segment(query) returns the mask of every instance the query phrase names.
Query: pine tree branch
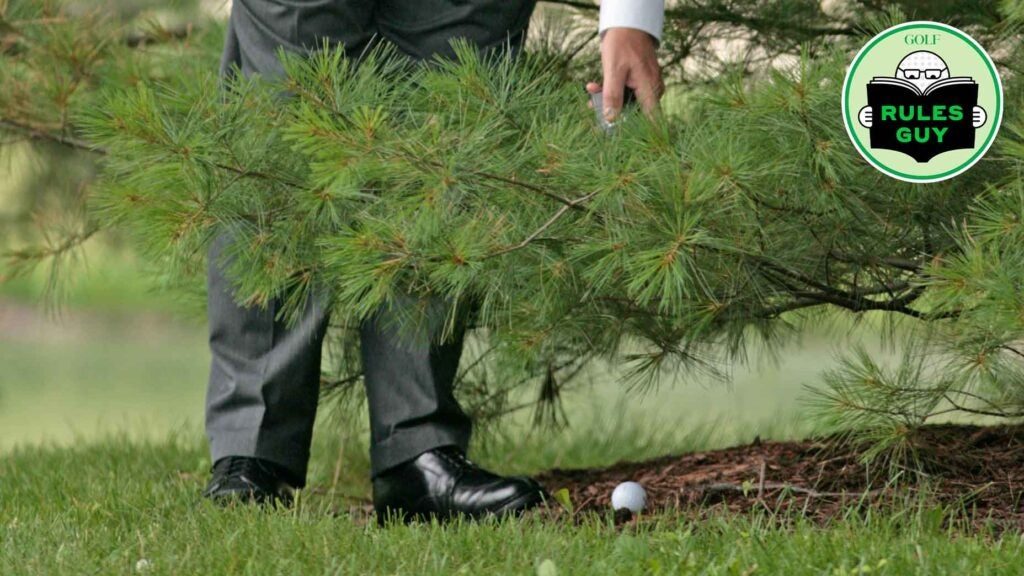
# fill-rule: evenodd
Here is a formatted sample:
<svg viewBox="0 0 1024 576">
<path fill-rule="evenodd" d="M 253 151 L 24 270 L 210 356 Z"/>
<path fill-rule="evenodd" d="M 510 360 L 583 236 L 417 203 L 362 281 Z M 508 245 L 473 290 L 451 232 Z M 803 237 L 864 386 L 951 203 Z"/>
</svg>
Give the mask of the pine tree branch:
<svg viewBox="0 0 1024 576">
<path fill-rule="evenodd" d="M 566 213 L 571 209 L 588 201 L 598 194 L 596 191 L 581 197 L 575 199 L 564 205 L 541 226 L 520 242 L 484 256 L 483 259 L 487 259 L 495 257 L 515 251 L 524 248 L 533 242 L 542 234 L 562 217 Z"/>
<path fill-rule="evenodd" d="M 52 246 L 28 248 L 0 253 L 10 264 L 15 271 L 13 276 L 17 276 L 19 267 L 39 262 L 49 258 L 59 257 L 82 245 L 102 229 L 97 225 L 91 224 L 83 230 L 67 236 L 58 244 Z"/>
<path fill-rule="evenodd" d="M 855 311 L 878 310 L 895 311 L 922 318 L 921 313 L 906 306 L 921 294 L 921 289 L 916 289 L 896 298 L 896 293 L 910 287 L 904 282 L 865 288 L 855 287 L 851 290 L 841 290 L 801 274 L 778 267 L 777 272 L 818 291 L 802 290 L 792 284 L 787 288 L 800 299 L 796 302 L 784 304 L 764 311 L 761 316 L 773 316 L 787 311 L 824 303 L 830 303 Z M 569 199 L 527 182 L 475 169 L 469 169 L 468 173 L 485 180 L 490 180 L 526 189 L 562 203 L 563 207 L 538 229 L 518 244 L 506 247 L 487 257 L 495 256 L 525 247 L 537 239 L 570 209 L 578 209 L 585 199 Z M 448 168 L 447 164 L 405 152 L 406 160 L 436 168 Z M 889 263 L 901 269 L 914 269 L 918 265 L 894 259 Z M 894 297 L 884 302 L 872 300 L 864 296 L 887 293 Z M 313 99 L 317 105 L 330 109 L 325 102 Z"/>
<path fill-rule="evenodd" d="M 79 138 L 58 133 L 53 130 L 26 122 L 0 117 L 0 128 L 21 134 L 31 140 L 48 141 L 63 145 L 68 147 L 101 155 L 105 155 L 108 151 L 103 148 Z"/>
<path fill-rule="evenodd" d="M 766 308 L 756 311 L 751 314 L 746 314 L 730 319 L 733 320 L 744 319 L 750 317 L 754 317 L 764 319 L 773 319 L 787 312 L 823 305 L 821 301 L 814 299 L 798 299 L 791 302 Z"/>
<path fill-rule="evenodd" d="M 687 26 L 697 23 L 713 23 L 740 26 L 759 31 L 769 29 L 780 31 L 780 35 L 823 36 L 837 35 L 842 36 L 856 36 L 863 32 L 852 26 L 833 27 L 825 26 L 810 26 L 797 24 L 784 19 L 780 20 L 770 20 L 729 11 L 722 7 L 718 9 L 698 8 L 687 6 L 676 6 L 665 8 L 665 18 L 667 22 L 676 20 Z M 599 11 L 600 5 L 578 0 L 541 0 L 548 4 L 564 6 L 590 12 Z"/>
<path fill-rule="evenodd" d="M 600 7 L 598 4 L 575 0 L 541 0 L 543 3 L 564 6 L 589 11 L 598 11 Z"/>
<path fill-rule="evenodd" d="M 947 394 L 943 394 L 943 398 L 957 411 L 969 414 L 1005 418 L 1024 418 L 1024 411 L 1016 412 L 994 411 L 968 407 L 960 404 L 955 401 Z M 987 401 L 991 406 L 991 402 Z M 933 415 L 939 415 L 937 413 Z"/>
<path fill-rule="evenodd" d="M 841 409 L 845 410 L 858 411 L 888 418 L 897 418 L 905 422 L 920 422 L 932 416 L 930 415 L 923 416 L 903 410 L 890 409 L 882 408 L 864 403 L 854 401 L 847 398 L 845 393 L 841 396 L 834 391 L 830 393 L 823 392 L 822 394 L 825 399 L 836 404 Z"/>
<path fill-rule="evenodd" d="M 492 354 L 498 349 L 498 344 L 491 344 L 487 349 L 476 357 L 471 363 L 460 369 L 455 381 L 462 381 L 478 366 L 482 364 Z"/>
<path fill-rule="evenodd" d="M 525 181 L 519 180 L 513 175 L 512 177 L 507 177 L 485 171 L 474 169 L 465 169 L 470 174 L 480 178 L 510 185 L 524 189 L 538 194 L 563 204 L 566 208 L 578 210 L 582 209 L 582 203 L 558 194 L 549 191 L 537 185 Z M 447 168 L 448 166 L 442 162 L 420 158 L 407 154 L 406 159 L 413 162 L 421 162 L 435 168 Z"/>
<path fill-rule="evenodd" d="M 883 265 L 905 271 L 917 273 L 922 270 L 923 264 L 914 260 L 907 258 L 893 256 L 880 258 L 863 258 L 842 254 L 834 251 L 830 251 L 829 256 L 841 262 L 853 264 L 873 266 Z"/>
<path fill-rule="evenodd" d="M 152 26 L 150 30 L 132 30 L 124 33 L 120 41 L 127 47 L 136 48 L 182 40 L 189 38 L 195 33 L 194 22 L 186 22 L 170 27 Z M 16 38 L 24 40 L 26 36 L 24 29 L 33 26 L 52 26 L 58 24 L 68 24 L 68 17 L 49 17 L 27 20 L 7 21 L 0 14 L 0 32 L 8 43 L 5 54 L 10 55 L 17 55 L 23 53 L 25 49 L 11 40 Z"/>
<path fill-rule="evenodd" d="M 927 319 L 927 314 L 911 308 L 900 302 L 892 300 L 886 301 L 877 301 L 864 298 L 848 298 L 839 294 L 794 290 L 793 295 L 797 297 L 817 300 L 824 303 L 833 304 L 854 312 L 879 311 L 895 312 L 921 319 Z"/>
<path fill-rule="evenodd" d="M 200 160 L 208 165 L 237 175 L 244 178 L 252 178 L 280 184 L 292 188 L 303 190 L 309 190 L 309 187 L 302 183 L 297 181 L 256 170 L 251 170 L 241 166 L 235 166 L 226 164 L 219 162 L 213 162 Z"/>
<path fill-rule="evenodd" d="M 549 365 L 548 369 L 556 373 L 571 367 L 574 367 L 570 374 L 561 379 L 560 387 L 564 387 L 569 382 L 590 362 L 594 359 L 595 355 L 593 351 L 589 351 L 554 365 Z M 484 406 L 493 405 L 502 395 L 506 395 L 511 391 L 519 388 L 540 375 L 541 374 L 528 374 L 512 385 L 495 391 L 474 403 L 471 410 Z M 501 408 L 482 413 L 477 413 L 478 417 L 485 419 L 494 419 L 501 418 L 526 409 L 533 408 L 544 401 L 539 398 L 509 407 Z"/>
<path fill-rule="evenodd" d="M 570 209 L 582 209 L 581 205 L 576 203 L 572 200 L 560 195 L 550 192 L 539 186 L 523 181 L 519 180 L 514 177 L 509 178 L 479 170 L 469 170 L 469 173 L 482 178 L 500 182 L 519 187 L 534 192 L 563 204 Z M 439 162 L 437 166 L 443 166 Z"/>
<path fill-rule="evenodd" d="M 820 302 L 836 305 L 854 312 L 875 311 L 884 311 L 900 313 L 920 319 L 936 319 L 936 317 L 909 307 L 908 304 L 919 296 L 923 289 L 912 291 L 912 297 L 902 297 L 885 301 L 878 301 L 831 287 L 762 259 L 760 263 L 767 278 L 782 286 L 795 297 L 808 300 L 816 300 Z M 817 289 L 819 291 L 810 291 L 800 287 L 793 282 L 798 282 Z"/>
<path fill-rule="evenodd" d="M 759 484 L 758 495 L 759 500 L 764 490 L 787 492 L 814 498 L 872 498 L 884 494 L 884 488 L 858 492 L 823 492 L 787 483 L 763 482 Z M 745 497 L 752 492 L 751 488 L 729 483 L 716 482 L 703 487 L 701 491 L 702 500 L 733 493 L 741 494 Z"/>
<path fill-rule="evenodd" d="M 1003 417 L 1022 417 L 1024 414 L 1008 413 L 1000 409 L 999 405 L 984 396 L 966 390 L 951 388 L 942 393 L 944 398 L 956 407 L 956 404 L 947 396 L 951 394 L 957 395 L 982 402 L 989 406 L 994 412 L 986 415 L 1007 414 Z M 937 392 L 937 389 L 917 388 L 907 387 L 902 390 L 924 394 L 933 395 Z"/>
<path fill-rule="evenodd" d="M 1002 345 L 1000 348 L 1008 351 L 1024 359 L 1024 352 L 1021 351 L 1011 346 L 1007 345 Z"/>
<path fill-rule="evenodd" d="M 49 141 L 75 149 L 102 155 L 107 155 L 109 150 L 79 138 L 58 133 L 52 130 L 21 121 L 13 120 L 6 118 L 0 118 L 0 129 L 5 129 L 22 134 L 31 140 Z M 198 161 L 208 165 L 237 175 L 241 177 L 258 179 L 278 183 L 290 187 L 304 190 L 309 188 L 304 184 L 297 181 L 277 176 L 260 171 L 247 169 L 243 166 L 236 166 L 220 162 L 213 162 L 199 158 L 194 158 Z M 180 155 L 180 151 L 172 150 L 171 151 Z"/>
<path fill-rule="evenodd" d="M 325 376 L 321 375 L 319 383 L 320 389 L 326 392 L 335 390 L 339 388 L 351 385 L 359 381 L 364 375 L 362 371 L 352 374 L 340 379 L 332 379 Z"/>
</svg>

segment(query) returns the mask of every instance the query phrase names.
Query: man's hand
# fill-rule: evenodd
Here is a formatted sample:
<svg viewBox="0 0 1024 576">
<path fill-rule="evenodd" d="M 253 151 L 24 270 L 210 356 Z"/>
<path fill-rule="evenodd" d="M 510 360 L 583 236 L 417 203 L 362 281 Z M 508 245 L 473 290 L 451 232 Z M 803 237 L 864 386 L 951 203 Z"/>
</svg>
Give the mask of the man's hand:
<svg viewBox="0 0 1024 576">
<path fill-rule="evenodd" d="M 654 112 L 664 91 L 660 68 L 656 55 L 655 39 L 649 34 L 641 30 L 629 28 L 610 28 L 605 31 L 601 44 L 601 50 L 603 74 L 603 85 L 593 82 L 587 84 L 587 90 L 591 93 L 603 92 L 604 114 L 609 121 L 614 121 L 622 109 L 624 89 L 628 87 L 633 89 L 644 112 L 650 114 Z"/>
</svg>

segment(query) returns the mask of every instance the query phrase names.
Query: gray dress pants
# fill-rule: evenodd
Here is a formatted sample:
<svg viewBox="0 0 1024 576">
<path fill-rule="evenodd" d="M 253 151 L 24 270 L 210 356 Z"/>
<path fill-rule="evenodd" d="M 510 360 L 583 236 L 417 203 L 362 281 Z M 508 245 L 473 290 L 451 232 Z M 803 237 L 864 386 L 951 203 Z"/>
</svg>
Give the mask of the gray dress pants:
<svg viewBox="0 0 1024 576">
<path fill-rule="evenodd" d="M 225 456 L 254 456 L 276 463 L 288 471 L 293 485 L 304 486 L 319 389 L 321 350 L 329 315 L 323 299 L 311 298 L 298 321 L 290 327 L 275 319 L 282 303 L 275 301 L 265 308 L 240 306 L 234 299 L 231 281 L 225 276 L 224 247 L 229 240 L 223 235 L 212 243 L 208 259 L 208 303 L 209 339 L 212 358 L 206 406 L 206 427 L 213 462 Z M 449 41 L 463 37 L 481 48 L 521 45 L 536 0 L 234 0 L 222 60 L 222 75 L 238 69 L 243 73 L 277 77 L 283 72 L 276 55 L 278 49 L 304 54 L 328 41 L 342 44 L 353 57 L 382 39 L 394 44 L 400 51 L 418 60 L 452 53 Z M 436 447 L 452 445 L 467 447 L 472 425 L 454 398 L 451 389 L 462 351 L 461 335 L 445 345 L 429 344 L 426 338 L 399 337 L 389 319 L 398 310 L 382 310 L 359 329 L 371 424 L 371 474 L 376 475 Z M 424 330 L 438 330 L 445 314 L 438 304 Z"/>
</svg>

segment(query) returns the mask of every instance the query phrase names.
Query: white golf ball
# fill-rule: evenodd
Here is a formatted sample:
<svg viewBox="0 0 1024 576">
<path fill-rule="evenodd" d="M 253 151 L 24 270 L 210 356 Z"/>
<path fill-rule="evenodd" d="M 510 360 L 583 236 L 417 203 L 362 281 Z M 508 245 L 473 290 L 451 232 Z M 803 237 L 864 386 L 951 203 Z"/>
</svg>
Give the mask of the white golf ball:
<svg viewBox="0 0 1024 576">
<path fill-rule="evenodd" d="M 611 497 L 611 502 L 613 510 L 628 509 L 633 513 L 638 513 L 646 506 L 646 493 L 643 487 L 639 483 L 628 481 L 619 484 L 613 491 Z"/>
</svg>

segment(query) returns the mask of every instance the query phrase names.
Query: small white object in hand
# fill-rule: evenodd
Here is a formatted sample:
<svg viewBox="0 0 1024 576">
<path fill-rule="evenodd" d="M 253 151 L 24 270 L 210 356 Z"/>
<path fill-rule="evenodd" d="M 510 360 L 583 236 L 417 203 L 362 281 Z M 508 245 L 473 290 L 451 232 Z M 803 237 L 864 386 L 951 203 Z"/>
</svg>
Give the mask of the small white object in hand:
<svg viewBox="0 0 1024 576">
<path fill-rule="evenodd" d="M 646 506 L 646 493 L 643 487 L 639 483 L 628 481 L 619 484 L 613 491 L 611 497 L 611 502 L 613 510 L 628 509 L 635 514 L 640 512 Z"/>
</svg>

